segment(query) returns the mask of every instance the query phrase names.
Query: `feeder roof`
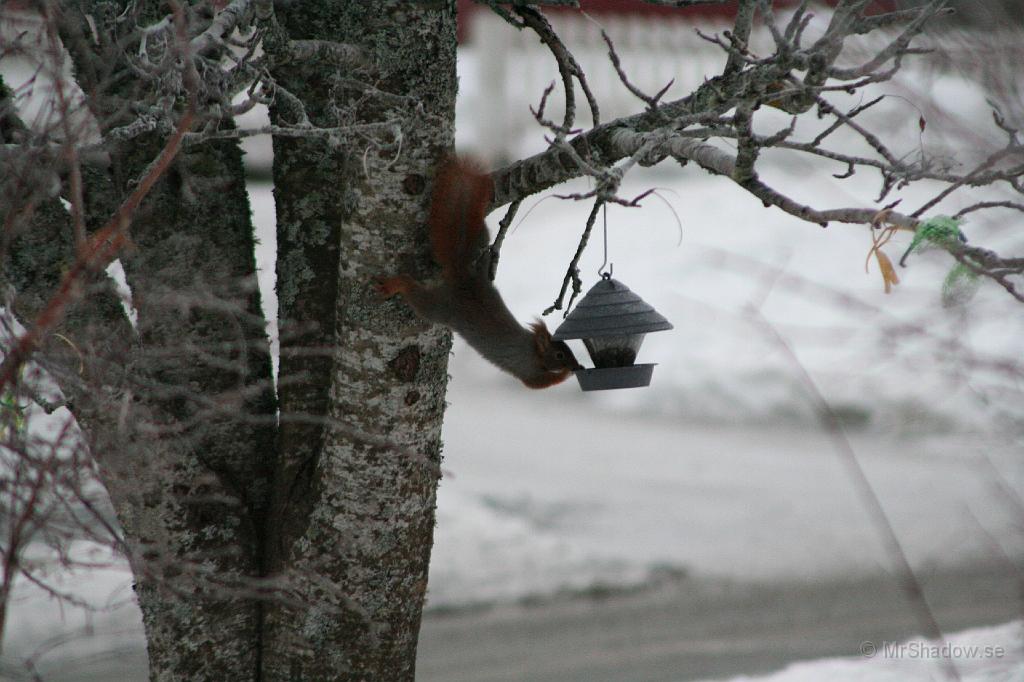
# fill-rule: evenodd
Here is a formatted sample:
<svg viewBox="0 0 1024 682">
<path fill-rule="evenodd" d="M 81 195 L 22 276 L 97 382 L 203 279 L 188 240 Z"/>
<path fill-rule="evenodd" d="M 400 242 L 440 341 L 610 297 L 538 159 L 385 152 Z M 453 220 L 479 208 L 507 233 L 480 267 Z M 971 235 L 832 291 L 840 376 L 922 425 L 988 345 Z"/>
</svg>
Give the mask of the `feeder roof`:
<svg viewBox="0 0 1024 682">
<path fill-rule="evenodd" d="M 604 278 L 592 287 L 554 333 L 553 338 L 558 340 L 592 338 L 597 337 L 631 335 L 672 329 L 673 325 L 621 282 L 610 278 Z"/>
</svg>

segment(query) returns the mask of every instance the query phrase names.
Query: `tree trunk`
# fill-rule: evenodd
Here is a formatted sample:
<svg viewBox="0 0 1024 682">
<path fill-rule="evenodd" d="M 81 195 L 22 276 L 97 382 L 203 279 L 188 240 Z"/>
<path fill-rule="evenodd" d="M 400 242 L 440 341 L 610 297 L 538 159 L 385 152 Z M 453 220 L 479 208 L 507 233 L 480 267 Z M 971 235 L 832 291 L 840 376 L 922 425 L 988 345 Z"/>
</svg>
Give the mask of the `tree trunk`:
<svg viewBox="0 0 1024 682">
<path fill-rule="evenodd" d="M 264 571 L 262 556 L 269 483 L 276 457 L 275 406 L 268 346 L 255 274 L 254 240 L 240 151 L 235 141 L 217 141 L 180 152 L 132 218 L 132 249 L 120 254 L 138 313 L 138 329 L 131 330 L 118 304 L 97 311 L 92 295 L 70 312 L 61 331 L 92 363 L 81 377 L 74 357 L 65 357 L 64 368 L 51 364 L 91 447 L 121 525 L 146 630 L 151 680 L 255 680 L 258 674 L 261 615 L 254 582 Z M 142 3 L 139 15 L 104 2 L 83 2 L 64 5 L 60 36 L 73 58 L 78 82 L 90 96 L 90 108 L 104 129 L 123 123 L 125 104 L 138 96 L 139 83 L 129 78 L 124 43 L 135 22 L 156 21 L 166 9 L 159 3 Z M 162 148 L 166 136 L 152 132 L 109 147 L 110 168 L 84 169 L 87 228 L 98 229 L 112 214 Z M 69 260 L 14 246 L 12 254 L 37 254 L 19 291 L 37 294 L 27 302 L 42 301 L 54 290 L 52 274 Z M 32 228 L 26 239 L 47 233 L 71 252 L 71 233 L 66 216 Z M 30 305 L 18 308 L 26 320 L 35 319 Z"/>
<path fill-rule="evenodd" d="M 138 543 L 140 553 L 133 568 L 146 628 L 152 679 L 253 680 L 257 674 L 260 607 L 250 580 L 264 572 L 261 554 L 270 473 L 275 459 L 274 403 L 268 347 L 255 274 L 253 237 L 240 154 L 236 143 L 223 141 L 183 155 L 137 222 L 136 250 L 124 263 L 139 316 L 137 380 L 141 385 L 130 419 L 135 436 L 128 451 L 132 473 L 127 490 L 108 484 L 128 536 Z"/>
<path fill-rule="evenodd" d="M 70 310 L 55 335 L 42 354 L 47 369 L 57 377 L 93 453 L 121 525 L 146 629 L 152 680 L 254 680 L 256 675 L 259 608 L 245 582 L 261 574 L 259 554 L 274 432 L 269 358 L 255 284 L 251 234 L 238 149 L 230 144 L 183 156 L 173 176 L 162 181 L 136 217 L 133 235 L 138 249 L 124 262 L 139 315 L 138 331 L 132 331 L 106 278 L 99 274 L 90 284 L 86 296 Z M 68 214 L 53 200 L 36 211 L 32 227 L 13 243 L 5 270 L 18 292 L 14 308 L 22 319 L 33 320 L 55 289 L 63 265 L 73 259 Z M 195 195 L 183 198 L 177 182 L 187 176 Z"/>
<path fill-rule="evenodd" d="M 434 168 L 453 147 L 455 84 L 455 1 L 375 3 L 284 2 L 264 42 L 279 84 L 299 97 L 314 124 L 327 127 L 360 126 L 360 132 L 274 140 L 281 342 L 280 413 L 276 409 L 253 257 L 253 237 L 240 154 L 235 141 L 208 142 L 182 151 L 132 218 L 132 249 L 121 255 L 138 313 L 138 328 L 132 329 L 106 277 L 98 273 L 57 330 L 65 341 L 51 342 L 40 356 L 58 379 L 94 454 L 121 524 L 146 629 L 151 680 L 412 680 L 432 539 L 450 333 L 422 322 L 399 302 L 380 302 L 373 293 L 372 278 L 401 271 L 427 275 L 432 266 L 424 228 Z M 124 124 L 127 107 L 141 93 L 125 57 L 134 26 L 160 21 L 162 3 L 112 3 L 85 1 L 63 3 L 59 29 L 93 113 L 104 129 Z M 18 292 L 14 310 L 27 322 L 37 317 L 75 253 L 68 214 L 54 199 L 40 205 L 29 228 L 6 251 L 2 275 Z M 109 146 L 109 168 L 83 168 L 87 229 L 99 229 L 159 152 L 165 136 L 153 131 Z M 368 72 L 350 75 L 330 59 L 335 42 L 361 47 Z M 295 40 L 320 40 L 319 58 L 290 60 Z M 296 123 L 283 93 L 271 111 L 278 123 Z"/>
<path fill-rule="evenodd" d="M 378 302 L 371 286 L 374 276 L 402 271 L 424 272 L 431 266 L 424 228 L 433 169 L 452 148 L 455 92 L 455 21 L 453 1 L 416 3 L 394 0 L 378 3 L 295 3 L 279 9 L 278 19 L 290 40 L 330 40 L 359 46 L 375 71 L 373 81 L 387 96 L 352 86 L 330 61 L 275 62 L 274 78 L 303 101 L 314 125 L 337 125 L 337 111 L 350 114 L 354 124 L 393 120 L 399 124 L 382 134 L 313 141 L 279 138 L 274 141 L 274 177 L 278 224 L 278 285 L 281 326 L 281 460 L 275 481 L 268 561 L 296 602 L 267 604 L 263 648 L 264 680 L 412 680 L 431 547 L 450 334 L 420 321 L 401 304 Z M 283 104 L 271 110 L 276 121 L 288 121 L 291 113 Z"/>
</svg>

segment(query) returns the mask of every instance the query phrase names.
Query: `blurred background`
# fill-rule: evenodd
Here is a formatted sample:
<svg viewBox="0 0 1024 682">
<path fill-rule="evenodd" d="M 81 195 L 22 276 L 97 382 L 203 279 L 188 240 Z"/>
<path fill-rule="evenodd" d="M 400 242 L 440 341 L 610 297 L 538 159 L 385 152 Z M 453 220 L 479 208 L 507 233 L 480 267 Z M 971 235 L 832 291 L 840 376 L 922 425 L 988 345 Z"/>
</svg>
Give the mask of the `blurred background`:
<svg viewBox="0 0 1024 682">
<path fill-rule="evenodd" d="M 1024 314 L 998 286 L 983 286 L 965 306 L 942 292 L 952 261 L 940 252 L 911 257 L 889 295 L 874 262 L 865 270 L 871 239 L 867 228 L 835 224 L 824 230 L 763 206 L 726 179 L 666 162 L 626 176 L 623 197 L 659 188 L 640 208 L 611 207 L 608 212 L 609 259 L 618 278 L 675 323 L 675 330 L 647 336 L 640 360 L 659 363 L 650 388 L 585 394 L 567 384 L 540 394 L 524 390 L 458 344 L 454 356 L 429 604 L 421 648 L 420 677 L 432 680 L 674 680 L 722 678 L 783 668 L 794 659 L 858 654 L 862 642 L 905 639 L 922 631 L 896 584 L 895 567 L 791 359 L 764 325 L 779 333 L 838 415 L 942 626 L 948 632 L 1011 622 L 1020 616 L 1022 441 L 1021 360 Z M 966 168 L 1005 142 L 991 122 L 990 100 L 1015 121 L 1022 119 L 1020 9 L 1013 3 L 960 3 L 964 11 L 925 38 L 939 52 L 909 62 L 895 80 L 838 103 L 850 107 L 883 93 L 892 97 L 861 121 L 902 155 L 954 156 Z M 551 12 L 552 23 L 583 66 L 606 120 L 641 109 L 610 68 L 600 29 L 611 35 L 630 80 L 650 94 L 675 81 L 665 98 L 682 97 L 723 68 L 723 53 L 696 34 L 727 30 L 721 7 L 674 12 L 639 3 L 583 3 L 587 13 Z M 465 27 L 461 54 L 457 145 L 495 165 L 542 151 L 547 145 L 529 110 L 558 74 L 549 53 L 530 33 L 513 31 L 489 11 L 477 10 Z M 591 205 L 540 196 L 523 203 L 505 245 L 497 283 L 524 321 L 552 304 Z M 875 205 L 881 178 L 864 172 L 840 181 L 845 166 L 782 152 L 762 157 L 761 176 L 800 201 L 824 208 Z M 860 660 L 779 672 L 779 679 L 941 679 L 934 661 Z M 1018 623 L 968 633 L 965 641 L 1002 643 L 1017 659 L 957 660 L 965 677 L 1024 679 Z M 1015 253 L 1024 245 L 1019 216 L 1006 212 L 976 215 L 964 228 L 972 242 Z M 598 231 L 581 264 L 585 290 L 595 283 L 604 255 Z M 940 188 L 923 184 L 896 193 L 908 210 L 933 196 Z M 787 126 L 788 115 L 763 108 L 754 123 L 766 135 Z M 892 36 L 873 36 L 849 47 L 848 63 L 857 63 Z M 983 195 L 968 188 L 936 208 L 949 215 Z M 808 116 L 798 124 L 796 139 L 810 139 L 827 124 Z M 848 134 L 829 141 L 831 148 L 867 151 L 864 142 Z M 770 38 L 762 31 L 752 39 L 755 53 L 770 54 Z M 827 25 L 828 8 L 819 8 L 808 39 Z M 888 248 L 895 262 L 910 241 L 900 234 Z M 564 195 L 588 189 L 583 181 L 555 191 Z"/>
<path fill-rule="evenodd" d="M 647 337 L 639 361 L 658 363 L 650 388 L 583 394 L 573 382 L 540 392 L 526 390 L 457 342 L 452 360 L 438 516 L 418 680 L 690 680 L 694 679 L 851 680 L 939 680 L 935 656 L 864 656 L 866 642 L 878 647 L 920 635 L 921 626 L 899 589 L 895 565 L 803 378 L 805 370 L 837 415 L 950 643 L 1002 647 L 1003 656 L 953 656 L 965 679 L 1024 680 L 1020 621 L 1024 522 L 1023 308 L 992 282 L 966 292 L 943 286 L 954 261 L 944 252 L 913 254 L 892 293 L 885 292 L 867 227 L 835 224 L 825 230 L 764 206 L 728 180 L 670 162 L 628 174 L 622 196 L 658 189 L 637 208 L 608 208 L 608 256 L 617 277 L 674 323 L 676 329 Z M 961 11 L 924 38 L 937 52 L 909 61 L 894 80 L 874 86 L 862 97 L 891 96 L 859 119 L 901 155 L 949 158 L 967 168 L 1006 141 L 990 117 L 993 103 L 1012 121 L 1024 123 L 1019 65 L 1024 57 L 1019 6 L 1011 2 L 955 3 Z M 665 99 L 682 97 L 724 66 L 722 50 L 698 36 L 725 31 L 731 7 L 669 11 L 646 3 L 583 1 L 586 12 L 551 11 L 551 21 L 586 71 L 605 120 L 642 110 L 611 68 L 599 30 L 607 30 L 633 83 L 652 94 L 674 80 Z M 484 7 L 461 1 L 457 148 L 494 166 L 542 151 L 547 144 L 529 109 L 558 74 L 550 54 L 532 34 L 517 32 Z M 43 642 L 59 642 L 38 658 L 46 679 L 145 679 L 144 646 L 125 568 L 66 577 L 102 609 L 96 614 L 61 608 L 28 586 L 19 595 L 4 646 L 4 657 L 27 657 Z M 518 318 L 526 322 L 553 303 L 591 205 L 540 195 L 524 201 L 503 248 L 497 283 Z M 758 169 L 768 183 L 817 208 L 876 205 L 881 179 L 864 171 L 840 181 L 846 167 L 793 152 L 765 154 Z M 245 140 L 265 307 L 274 319 L 274 218 L 268 138 Z M 1024 250 L 1020 214 L 977 212 L 962 227 L 972 243 L 1015 255 Z M 948 214 L 979 200 L 1005 200 L 997 188 L 962 188 L 935 209 Z M 585 289 L 596 282 L 604 254 L 598 233 L 580 264 Z M 933 197 L 942 186 L 921 183 L 893 193 L 909 209 Z M 790 123 L 783 112 L 763 108 L 755 119 L 756 132 L 770 134 Z M 849 46 L 849 64 L 886 43 L 874 35 Z M 838 131 L 826 146 L 868 152 L 862 140 Z M 828 124 L 805 115 L 794 138 L 811 138 Z M 807 32 L 811 39 L 827 25 L 828 8 L 820 7 Z M 770 54 L 770 37 L 761 30 L 750 41 L 755 53 Z M 910 242 L 899 234 L 886 249 L 895 262 Z M 580 181 L 556 188 L 559 195 L 587 190 Z M 862 98 L 839 95 L 834 102 L 852 108 Z M 266 112 L 253 112 L 241 124 L 258 126 Z M 545 320 L 552 329 L 562 321 L 557 311 Z"/>
</svg>

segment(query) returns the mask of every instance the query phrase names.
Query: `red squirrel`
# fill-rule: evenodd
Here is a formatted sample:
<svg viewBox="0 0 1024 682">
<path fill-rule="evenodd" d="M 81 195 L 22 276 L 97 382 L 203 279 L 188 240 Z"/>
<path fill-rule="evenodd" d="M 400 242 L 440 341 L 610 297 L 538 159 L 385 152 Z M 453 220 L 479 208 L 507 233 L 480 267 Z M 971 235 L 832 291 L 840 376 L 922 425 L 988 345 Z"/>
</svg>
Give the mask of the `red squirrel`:
<svg viewBox="0 0 1024 682">
<path fill-rule="evenodd" d="M 484 220 L 486 207 L 492 199 L 493 184 L 490 176 L 472 162 L 465 159 L 453 158 L 443 163 L 437 173 L 431 202 L 428 225 L 434 259 L 441 267 L 441 282 L 435 286 L 427 286 L 404 274 L 377 280 L 376 289 L 385 299 L 399 293 L 421 318 L 447 326 L 462 336 L 479 354 L 499 368 L 515 376 L 530 388 L 544 388 L 563 382 L 574 370 L 582 368 L 565 342 L 553 340 L 545 324 L 538 320 L 527 328 L 517 322 L 489 277 L 489 234 Z"/>
</svg>

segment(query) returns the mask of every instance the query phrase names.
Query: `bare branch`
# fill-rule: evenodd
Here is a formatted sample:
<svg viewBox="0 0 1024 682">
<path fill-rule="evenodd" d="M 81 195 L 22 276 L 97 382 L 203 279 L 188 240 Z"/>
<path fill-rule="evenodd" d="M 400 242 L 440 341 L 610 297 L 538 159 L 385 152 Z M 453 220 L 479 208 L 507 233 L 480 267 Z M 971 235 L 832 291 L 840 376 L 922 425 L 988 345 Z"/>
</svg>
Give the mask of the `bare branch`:
<svg viewBox="0 0 1024 682">
<path fill-rule="evenodd" d="M 488 249 L 489 253 L 489 270 L 488 274 L 491 281 L 495 279 L 498 264 L 500 257 L 500 253 L 503 242 L 514 218 L 522 202 L 520 200 L 511 203 L 505 215 L 499 223 L 499 228 L 494 240 Z"/>
<path fill-rule="evenodd" d="M 717 174 L 726 176 L 735 181 L 768 206 L 773 205 L 803 220 L 825 226 L 830 222 L 838 222 L 858 224 L 870 224 L 878 209 L 868 208 L 854 208 L 818 210 L 790 199 L 756 179 L 737 179 L 736 158 L 714 146 L 686 137 L 677 136 L 662 140 L 657 147 L 657 152 L 666 153 L 679 160 L 695 162 L 703 168 Z M 620 129 L 612 136 L 622 150 L 635 150 L 652 141 L 651 134 Z M 917 219 L 893 211 L 888 217 L 889 223 L 910 229 L 916 227 Z"/>
<path fill-rule="evenodd" d="M 744 65 L 744 57 L 749 39 L 755 13 L 755 0 L 740 0 L 732 32 L 726 36 L 732 44 L 727 49 L 729 55 L 723 73 L 728 74 L 740 70 Z"/>
<path fill-rule="evenodd" d="M 630 81 L 621 65 L 621 61 L 615 49 L 613 42 L 603 29 L 601 35 L 607 46 L 610 60 L 620 80 L 627 89 L 635 96 L 646 104 L 649 111 L 654 115 L 658 115 L 657 105 L 663 96 L 674 83 L 674 79 L 670 80 L 660 91 L 651 96 L 647 95 L 634 85 Z"/>
<path fill-rule="evenodd" d="M 1008 201 L 984 201 L 975 203 L 962 209 L 953 215 L 952 218 L 958 218 L 975 211 L 980 210 L 1000 207 L 1013 209 L 1024 213 L 1024 203 Z"/>
<path fill-rule="evenodd" d="M 552 305 L 545 309 L 542 314 L 547 315 L 554 311 L 562 309 L 564 297 L 571 282 L 573 290 L 566 311 L 566 315 L 577 295 L 582 291 L 582 281 L 579 276 L 578 264 L 586 247 L 598 213 L 604 203 L 599 197 L 595 202 L 586 223 L 576 251 L 568 267 L 559 293 Z"/>
<path fill-rule="evenodd" d="M 208 28 L 191 40 L 191 46 L 195 54 L 207 56 L 224 49 L 226 40 L 234 30 L 249 23 L 252 19 L 255 11 L 255 0 L 232 0 L 228 6 L 218 12 Z"/>
<path fill-rule="evenodd" d="M 600 125 L 600 117 L 598 105 L 594 96 L 590 89 L 583 71 L 579 64 L 568 49 L 557 35 L 544 15 L 534 8 L 528 7 L 515 7 L 516 12 L 526 26 L 535 31 L 554 56 L 562 79 L 565 99 L 565 113 L 561 129 L 565 134 L 572 129 L 575 118 L 575 93 L 573 78 L 577 80 L 588 102 L 594 126 Z"/>
<path fill-rule="evenodd" d="M 903 54 L 908 54 L 909 45 L 913 38 L 919 34 L 925 23 L 938 16 L 949 14 L 953 11 L 944 7 L 945 0 L 935 0 L 917 13 L 899 36 L 870 60 L 861 66 L 848 69 L 833 67 L 828 70 L 829 76 L 839 80 L 853 80 L 867 76 L 877 71 L 890 60 L 897 59 Z M 853 32 L 858 33 L 878 27 L 879 21 L 869 23 L 870 28 L 855 28 Z"/>
</svg>

